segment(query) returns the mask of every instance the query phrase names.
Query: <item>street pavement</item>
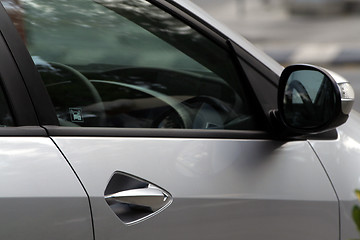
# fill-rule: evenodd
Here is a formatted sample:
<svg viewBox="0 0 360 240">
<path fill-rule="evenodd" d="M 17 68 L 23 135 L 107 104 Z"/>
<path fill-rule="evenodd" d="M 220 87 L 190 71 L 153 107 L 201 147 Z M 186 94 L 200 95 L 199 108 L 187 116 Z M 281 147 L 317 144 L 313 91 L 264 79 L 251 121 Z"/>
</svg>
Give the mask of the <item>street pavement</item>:
<svg viewBox="0 0 360 240">
<path fill-rule="evenodd" d="M 235 32 L 243 36 L 259 48 L 264 51 L 276 60 L 285 65 L 302 62 L 323 65 L 360 64 L 360 12 L 349 14 L 342 14 L 322 15 L 318 16 L 312 15 L 290 15 L 285 6 L 284 1 L 279 0 L 191 0 L 201 7 L 215 18 L 226 25 Z"/>
</svg>

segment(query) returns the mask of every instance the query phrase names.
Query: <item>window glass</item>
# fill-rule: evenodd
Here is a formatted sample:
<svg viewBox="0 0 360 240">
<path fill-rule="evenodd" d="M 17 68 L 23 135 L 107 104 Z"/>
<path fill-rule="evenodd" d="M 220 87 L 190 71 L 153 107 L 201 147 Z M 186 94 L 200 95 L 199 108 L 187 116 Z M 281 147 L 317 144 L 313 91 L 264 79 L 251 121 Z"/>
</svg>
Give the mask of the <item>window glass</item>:
<svg viewBox="0 0 360 240">
<path fill-rule="evenodd" d="M 61 125 L 70 126 L 93 126 L 139 128 L 178 128 L 201 129 L 258 129 L 250 106 L 245 97 L 245 93 L 230 57 L 225 50 L 190 27 L 147 1 L 137 0 L 7 0 L 4 5 L 27 46 L 41 75 L 52 101 Z"/>
</svg>

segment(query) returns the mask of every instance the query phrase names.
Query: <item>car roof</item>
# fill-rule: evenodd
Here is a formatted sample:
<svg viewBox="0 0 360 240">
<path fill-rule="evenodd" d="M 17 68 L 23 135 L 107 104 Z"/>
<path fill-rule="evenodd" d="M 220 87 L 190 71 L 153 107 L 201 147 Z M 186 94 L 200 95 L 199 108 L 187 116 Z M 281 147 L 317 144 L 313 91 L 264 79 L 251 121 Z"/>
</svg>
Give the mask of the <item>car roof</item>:
<svg viewBox="0 0 360 240">
<path fill-rule="evenodd" d="M 221 31 L 224 35 L 236 43 L 249 53 L 260 61 L 276 74 L 280 76 L 280 75 L 284 68 L 277 62 L 256 47 L 243 37 L 235 33 L 227 27 L 218 21 L 208 14 L 194 3 L 188 0 L 172 0 L 184 8 L 190 11 L 198 17 L 217 29 Z"/>
</svg>

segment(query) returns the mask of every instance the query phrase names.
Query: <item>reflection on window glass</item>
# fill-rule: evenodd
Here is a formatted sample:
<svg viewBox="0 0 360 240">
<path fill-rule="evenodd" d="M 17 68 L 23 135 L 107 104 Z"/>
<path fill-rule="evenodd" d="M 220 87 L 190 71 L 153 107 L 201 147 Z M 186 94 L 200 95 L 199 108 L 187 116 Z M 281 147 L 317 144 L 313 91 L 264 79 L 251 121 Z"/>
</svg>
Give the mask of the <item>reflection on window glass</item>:
<svg viewBox="0 0 360 240">
<path fill-rule="evenodd" d="M 61 125 L 72 126 L 95 126 L 141 128 L 239 129 L 254 129 L 258 128 L 244 96 L 242 88 L 233 65 L 226 51 L 182 22 L 146 1 L 141 0 L 8 0 L 4 5 L 27 46 L 48 90 Z"/>
</svg>

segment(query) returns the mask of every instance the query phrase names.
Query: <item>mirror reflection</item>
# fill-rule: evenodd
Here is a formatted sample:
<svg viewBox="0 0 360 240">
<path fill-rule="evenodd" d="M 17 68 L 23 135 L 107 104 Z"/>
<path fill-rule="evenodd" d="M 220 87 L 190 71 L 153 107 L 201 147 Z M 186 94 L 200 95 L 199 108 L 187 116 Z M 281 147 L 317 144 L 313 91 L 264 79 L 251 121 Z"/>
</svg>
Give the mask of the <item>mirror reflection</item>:
<svg viewBox="0 0 360 240">
<path fill-rule="evenodd" d="M 315 128 L 323 125 L 330 121 L 335 112 L 336 100 L 336 96 L 332 82 L 326 75 L 316 70 L 299 70 L 293 72 L 289 77 L 285 88 L 285 92 L 283 100 L 283 109 L 285 121 L 289 126 L 297 128 Z"/>
</svg>

